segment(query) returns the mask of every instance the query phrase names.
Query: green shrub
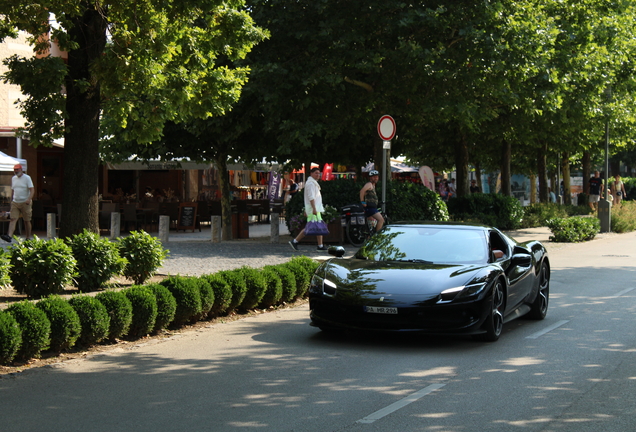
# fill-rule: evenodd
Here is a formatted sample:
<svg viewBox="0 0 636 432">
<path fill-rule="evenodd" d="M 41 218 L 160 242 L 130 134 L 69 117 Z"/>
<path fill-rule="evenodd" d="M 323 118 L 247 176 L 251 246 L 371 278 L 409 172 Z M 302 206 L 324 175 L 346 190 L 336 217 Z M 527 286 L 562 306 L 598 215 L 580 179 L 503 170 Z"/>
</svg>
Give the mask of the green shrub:
<svg viewBox="0 0 636 432">
<path fill-rule="evenodd" d="M 157 270 L 162 266 L 164 260 L 167 256 L 169 251 L 163 248 L 160 240 L 143 231 L 140 232 L 132 231 L 129 236 L 119 239 L 119 255 L 127 260 L 127 264 L 122 274 L 138 285 L 142 284 L 149 278 L 155 274 Z"/>
<path fill-rule="evenodd" d="M 214 304 L 208 314 L 210 317 L 217 316 L 225 312 L 228 308 L 232 299 L 232 290 L 230 286 L 222 277 L 217 274 L 210 274 L 208 275 L 203 275 L 202 278 L 205 278 L 210 285 L 214 293 Z"/>
<path fill-rule="evenodd" d="M 11 279 L 10 275 L 12 267 L 10 263 L 10 254 L 5 251 L 4 249 L 0 249 L 0 287 L 6 287 L 11 285 Z"/>
<path fill-rule="evenodd" d="M 277 273 L 282 283 L 282 292 L 281 301 L 285 302 L 289 302 L 293 301 L 296 295 L 297 288 L 296 285 L 296 280 L 294 275 L 286 266 L 282 265 L 265 266 L 264 269 L 270 269 Z"/>
<path fill-rule="evenodd" d="M 157 301 L 154 292 L 148 287 L 140 285 L 134 285 L 123 291 L 132 304 L 133 314 L 132 322 L 128 334 L 130 337 L 135 338 L 144 337 L 153 331 L 158 313 Z"/>
<path fill-rule="evenodd" d="M 630 232 L 636 230 L 636 202 L 632 201 L 623 201 L 620 206 L 614 206 L 611 210 L 611 232 L 621 233 Z"/>
<path fill-rule="evenodd" d="M 553 203 L 535 203 L 523 208 L 524 212 L 522 227 L 527 228 L 547 226 L 547 221 L 556 218 L 563 218 L 568 216 L 565 206 Z"/>
<path fill-rule="evenodd" d="M 157 305 L 157 314 L 153 331 L 154 333 L 161 331 L 173 322 L 175 316 L 177 305 L 176 299 L 166 287 L 157 283 L 152 283 L 145 286 L 154 293 Z"/>
<path fill-rule="evenodd" d="M 50 339 L 51 325 L 45 313 L 27 300 L 12 304 L 5 310 L 12 315 L 18 323 L 22 336 L 22 343 L 16 357 L 25 360 L 32 358 L 39 358 L 41 351 L 48 349 L 50 344 Z"/>
<path fill-rule="evenodd" d="M 201 316 L 202 310 L 201 296 L 197 280 L 191 277 L 177 276 L 170 276 L 159 283 L 168 288 L 175 298 L 177 305 L 174 321 L 174 324 L 181 325 L 189 321 L 198 319 Z"/>
<path fill-rule="evenodd" d="M 69 246 L 62 239 L 46 240 L 41 240 L 34 236 L 35 238 L 12 244 L 9 248 L 11 254 L 10 263 L 12 267 L 10 271 L 13 287 L 17 292 L 25 294 L 30 298 L 39 298 L 62 292 L 66 286 L 71 284 L 76 268 L 76 261 Z"/>
<path fill-rule="evenodd" d="M 82 329 L 80 319 L 77 313 L 69 303 L 69 302 L 57 295 L 53 295 L 39 301 L 36 306 L 44 312 L 49 320 L 51 325 L 50 344 L 50 349 L 55 352 L 60 352 L 72 348 L 75 344 L 81 333 Z"/>
<path fill-rule="evenodd" d="M 245 280 L 247 288 L 246 294 L 242 302 L 238 308 L 244 311 L 252 309 L 257 307 L 265 294 L 267 287 L 266 280 L 259 270 L 246 266 L 244 266 L 239 269 Z"/>
<path fill-rule="evenodd" d="M 126 333 L 127 335 L 132 322 L 133 312 L 132 304 L 124 292 L 120 291 L 107 291 L 98 294 L 96 297 L 105 307 L 109 315 L 110 319 L 108 338 L 112 340 L 123 337 Z"/>
<path fill-rule="evenodd" d="M 0 364 L 8 364 L 15 358 L 22 343 L 22 335 L 19 324 L 11 314 L 0 309 Z"/>
<path fill-rule="evenodd" d="M 98 343 L 106 338 L 108 334 L 110 323 L 110 318 L 105 307 L 100 301 L 93 297 L 89 296 L 73 296 L 68 302 L 78 314 L 81 324 L 81 333 L 78 342 L 84 345 L 92 345 Z"/>
<path fill-rule="evenodd" d="M 559 242 L 580 242 L 590 240 L 592 240 L 600 230 L 600 223 L 597 218 L 589 217 L 571 217 L 567 218 L 556 218 L 548 221 L 547 225 L 554 235 L 550 236 L 550 241 Z"/>
<path fill-rule="evenodd" d="M 292 260 L 282 265 L 287 269 L 292 272 L 296 281 L 296 292 L 295 294 L 296 298 L 300 298 L 304 297 L 308 289 L 312 274 L 307 272 L 305 266 L 297 261 Z"/>
<path fill-rule="evenodd" d="M 303 266 L 309 275 L 309 280 L 311 278 L 319 266 L 320 265 L 317 261 L 313 259 L 303 255 L 291 257 L 291 261 L 296 262 Z"/>
<path fill-rule="evenodd" d="M 264 295 L 258 305 L 259 308 L 265 309 L 280 303 L 283 292 L 282 283 L 281 279 L 275 271 L 270 268 L 263 268 L 261 273 L 265 279 L 266 285 L 266 290 Z"/>
<path fill-rule="evenodd" d="M 515 197 L 498 194 L 492 194 L 476 193 L 450 199 L 448 203 L 448 209 L 452 219 L 458 221 L 478 223 L 498 228 L 501 230 L 512 230 L 520 228 L 524 214 L 523 207 Z"/>
<path fill-rule="evenodd" d="M 201 316 L 198 318 L 201 319 L 206 318 L 214 305 L 215 299 L 215 295 L 214 291 L 212 287 L 205 277 L 196 277 L 195 280 L 197 282 L 201 299 Z"/>
<path fill-rule="evenodd" d="M 75 286 L 82 292 L 87 292 L 99 289 L 115 275 L 121 274 L 127 263 L 126 259 L 120 257 L 118 246 L 107 239 L 85 229 L 82 233 L 74 236 L 66 241 L 71 248 L 73 255 L 77 262 L 77 275 L 75 279 Z"/>
<path fill-rule="evenodd" d="M 243 275 L 239 269 L 235 269 L 231 270 L 226 270 L 215 273 L 224 280 L 230 287 L 232 291 L 232 298 L 226 310 L 229 314 L 231 312 L 240 306 L 244 299 L 247 291 L 247 285 Z"/>
</svg>

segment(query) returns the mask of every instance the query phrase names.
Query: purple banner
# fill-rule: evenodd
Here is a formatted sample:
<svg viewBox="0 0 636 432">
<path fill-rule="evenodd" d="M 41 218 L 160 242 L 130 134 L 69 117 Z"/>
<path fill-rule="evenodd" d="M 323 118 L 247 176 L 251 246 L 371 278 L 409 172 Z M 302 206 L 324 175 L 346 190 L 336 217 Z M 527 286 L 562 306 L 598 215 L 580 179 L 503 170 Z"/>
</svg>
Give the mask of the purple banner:
<svg viewBox="0 0 636 432">
<path fill-rule="evenodd" d="M 279 196 L 279 192 L 281 180 L 281 176 L 277 172 L 271 171 L 269 177 L 268 194 L 268 198 L 270 202 L 280 197 Z"/>
</svg>

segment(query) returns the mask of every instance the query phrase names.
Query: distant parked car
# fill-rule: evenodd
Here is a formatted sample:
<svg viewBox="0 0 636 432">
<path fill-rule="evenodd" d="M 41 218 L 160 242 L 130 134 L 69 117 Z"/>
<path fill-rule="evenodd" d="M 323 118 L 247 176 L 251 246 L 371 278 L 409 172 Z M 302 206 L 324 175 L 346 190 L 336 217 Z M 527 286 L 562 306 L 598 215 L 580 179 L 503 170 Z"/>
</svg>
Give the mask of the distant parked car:
<svg viewBox="0 0 636 432">
<path fill-rule="evenodd" d="M 340 246 L 329 248 L 329 253 L 335 256 L 322 264 L 313 276 L 309 293 L 311 324 L 323 330 L 346 329 L 388 331 L 419 331 L 431 334 L 470 334 L 487 341 L 495 341 L 500 337 L 504 323 L 523 315 L 533 319 L 544 319 L 548 309 L 549 295 L 550 265 L 545 247 L 538 241 L 519 243 L 493 227 L 448 223 L 405 223 L 387 226 L 365 243 L 351 259 L 342 258 L 346 250 Z"/>
</svg>

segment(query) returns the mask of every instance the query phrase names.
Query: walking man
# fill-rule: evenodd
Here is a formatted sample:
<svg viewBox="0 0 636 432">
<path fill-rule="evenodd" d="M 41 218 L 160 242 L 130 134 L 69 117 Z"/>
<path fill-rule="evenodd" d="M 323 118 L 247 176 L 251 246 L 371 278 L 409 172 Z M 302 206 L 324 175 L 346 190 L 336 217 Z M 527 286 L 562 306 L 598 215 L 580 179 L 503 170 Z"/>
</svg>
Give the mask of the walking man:
<svg viewBox="0 0 636 432">
<path fill-rule="evenodd" d="M 379 179 L 379 173 L 376 169 L 369 172 L 369 181 L 364 185 L 359 194 L 361 203 L 365 209 L 365 217 L 376 220 L 375 231 L 378 232 L 383 227 L 384 219 L 382 215 L 378 210 L 378 199 L 376 191 L 376 185 Z"/>
<path fill-rule="evenodd" d="M 8 234 L 4 234 L 0 237 L 4 240 L 10 243 L 18 220 L 21 216 L 24 222 L 26 239 L 30 239 L 31 234 L 32 202 L 34 194 L 34 186 L 32 180 L 28 175 L 24 173 L 21 164 L 14 165 L 14 175 L 12 179 L 13 200 L 11 204 L 10 219 Z"/>
<path fill-rule="evenodd" d="M 312 214 L 316 215 L 320 212 L 324 211 L 320 189 L 320 186 L 317 181 L 320 177 L 321 173 L 319 168 L 313 168 L 310 172 L 310 176 L 307 180 L 304 189 L 305 214 L 308 215 Z M 305 229 L 303 229 L 296 238 L 291 240 L 289 243 L 294 250 L 298 251 L 298 244 L 301 239 L 305 237 Z M 323 245 L 323 236 L 316 236 L 317 240 L 317 250 L 321 251 L 325 251 L 329 248 Z"/>
<path fill-rule="evenodd" d="M 589 205 L 592 210 L 597 211 L 598 202 L 600 201 L 600 197 L 602 189 L 603 181 L 600 177 L 599 171 L 594 171 L 594 177 L 589 179 Z"/>
</svg>

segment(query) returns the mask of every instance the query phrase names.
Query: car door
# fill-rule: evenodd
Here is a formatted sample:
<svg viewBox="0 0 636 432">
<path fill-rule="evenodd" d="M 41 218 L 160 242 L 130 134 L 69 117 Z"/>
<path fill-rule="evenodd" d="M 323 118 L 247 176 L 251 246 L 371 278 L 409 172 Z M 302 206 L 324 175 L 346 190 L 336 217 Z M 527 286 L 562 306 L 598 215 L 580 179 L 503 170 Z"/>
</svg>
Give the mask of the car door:
<svg viewBox="0 0 636 432">
<path fill-rule="evenodd" d="M 524 260 L 527 262 L 520 262 L 514 259 L 515 250 L 513 245 L 505 239 L 503 235 L 497 231 L 494 230 L 489 233 L 489 238 L 491 250 L 503 250 L 504 256 L 496 261 L 501 264 L 508 279 L 508 297 L 506 310 L 511 311 L 517 308 L 531 290 L 534 278 L 532 272 L 532 259 Z"/>
</svg>

